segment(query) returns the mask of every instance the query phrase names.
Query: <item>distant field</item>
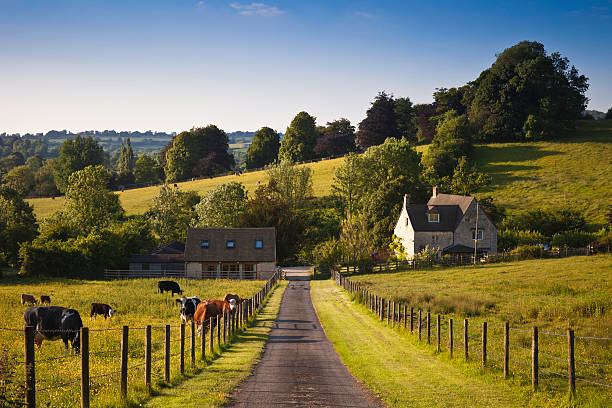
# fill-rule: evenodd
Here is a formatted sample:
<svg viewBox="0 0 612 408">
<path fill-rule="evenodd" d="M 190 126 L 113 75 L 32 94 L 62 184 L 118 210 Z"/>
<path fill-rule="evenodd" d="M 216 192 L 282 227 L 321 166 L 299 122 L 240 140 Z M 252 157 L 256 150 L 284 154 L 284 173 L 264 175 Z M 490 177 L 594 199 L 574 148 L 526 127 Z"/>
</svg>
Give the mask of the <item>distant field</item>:
<svg viewBox="0 0 612 408">
<path fill-rule="evenodd" d="M 142 328 L 148 324 L 159 327 L 166 324 L 180 325 L 179 306 L 176 302 L 177 296 L 157 293 L 157 279 L 147 279 L 112 281 L 86 281 L 71 279 L 34 278 L 16 278 L 0 279 L 0 327 L 23 328 L 23 312 L 27 307 L 20 304 L 19 297 L 22 292 L 38 297 L 42 294 L 50 295 L 52 304 L 76 309 L 80 314 L 84 325 L 92 329 L 119 329 L 123 325 Z M 92 331 L 90 335 L 90 353 L 105 351 L 102 355 L 92 354 L 90 364 L 92 383 L 92 406 L 102 406 L 113 405 L 118 393 L 118 379 L 116 375 L 94 380 L 94 376 L 105 374 L 119 369 L 120 331 Z M 227 293 L 235 293 L 246 298 L 251 296 L 264 286 L 265 281 L 211 280 L 195 280 L 177 279 L 186 296 L 197 296 L 201 299 L 222 298 Z M 36 373 L 39 387 L 43 388 L 79 379 L 79 358 L 72 358 L 67 361 L 51 361 L 37 364 Z M 37 401 L 40 406 L 63 407 L 78 406 L 79 386 L 78 382 L 67 387 L 37 393 Z M 0 331 L 0 358 L 7 361 L 12 357 L 19 362 L 23 360 L 23 332 Z M 89 309 L 92 302 L 109 303 L 116 311 L 116 316 L 107 320 L 99 317 L 94 321 L 89 321 Z M 36 352 L 36 360 L 63 356 L 61 341 L 44 342 L 40 350 Z M 144 345 L 144 330 L 130 330 L 130 345 L 139 346 Z M 129 371 L 131 385 L 142 385 L 143 372 L 142 368 Z M 143 348 L 137 348 L 130 352 L 130 365 L 141 363 L 144 358 Z M 154 364 L 154 383 L 163 380 L 163 360 Z M 155 328 L 152 332 L 153 343 L 163 342 L 163 330 Z M 153 346 L 153 360 L 163 355 L 163 344 Z M 173 358 L 171 372 L 178 374 L 178 358 Z M 178 352 L 179 342 L 173 342 L 171 353 Z M 172 329 L 172 339 L 178 338 L 178 327 Z M 17 366 L 17 378 L 22 379 L 22 366 Z M 129 393 L 142 393 L 142 389 L 131 387 Z M 185 332 L 189 337 L 189 328 Z"/>
<path fill-rule="evenodd" d="M 513 143 L 481 145 L 476 147 L 475 157 L 480 168 L 492 176 L 492 185 L 479 195 L 490 195 L 511 214 L 534 207 L 566 205 L 584 211 L 590 223 L 603 224 L 605 210 L 612 200 L 612 120 L 581 121 L 576 129 L 560 140 L 555 142 Z M 256 187 L 258 181 L 264 183 L 266 179 L 265 172 L 253 172 L 241 175 L 178 183 L 182 189 L 196 191 L 201 194 L 213 189 L 216 185 L 233 181 L 241 181 L 251 193 Z M 329 195 L 335 169 L 344 159 L 333 159 L 305 165 L 312 168 L 315 196 Z M 128 214 L 144 213 L 152 197 L 157 194 L 159 186 L 126 191 L 120 194 L 121 202 Z M 63 207 L 63 198 L 28 199 L 33 204 L 38 218 L 43 218 Z M 418 146 L 417 151 L 425 152 L 429 146 Z"/>
</svg>

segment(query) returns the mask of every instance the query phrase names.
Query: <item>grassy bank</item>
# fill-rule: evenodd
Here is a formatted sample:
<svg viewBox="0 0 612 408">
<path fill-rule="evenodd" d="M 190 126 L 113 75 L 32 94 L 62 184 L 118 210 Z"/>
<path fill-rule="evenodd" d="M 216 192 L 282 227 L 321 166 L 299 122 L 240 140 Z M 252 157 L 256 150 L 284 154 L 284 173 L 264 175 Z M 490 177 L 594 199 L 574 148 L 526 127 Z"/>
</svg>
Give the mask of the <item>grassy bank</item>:
<svg viewBox="0 0 612 408">
<path fill-rule="evenodd" d="M 255 364 L 259 361 L 268 338 L 270 330 L 278 314 L 283 293 L 287 285 L 287 281 L 281 281 L 280 285 L 275 290 L 262 310 L 254 320 L 253 325 L 238 335 L 234 342 L 205 369 L 192 378 L 175 387 L 162 390 L 158 395 L 143 405 L 149 407 L 187 407 L 191 406 L 206 407 L 220 407 L 227 403 L 232 390 L 250 374 Z"/>
<path fill-rule="evenodd" d="M 121 332 L 119 328 L 125 324 L 133 328 L 141 328 L 149 324 L 155 327 L 152 331 L 153 360 L 163 357 L 164 324 L 174 325 L 171 330 L 171 354 L 179 352 L 179 328 L 180 324 L 178 298 L 166 293 L 162 294 L 157 293 L 157 279 L 147 279 L 112 281 L 85 281 L 70 279 L 37 279 L 7 278 L 0 280 L 0 327 L 23 328 L 23 312 L 27 307 L 20 304 L 20 294 L 50 295 L 52 304 L 73 308 L 80 312 L 84 325 L 90 327 L 90 366 L 92 406 L 122 406 L 118 400 L 119 378 L 117 374 L 109 374 L 118 371 Z M 79 405 L 79 358 L 73 355 L 64 360 L 50 360 L 36 365 L 37 388 L 55 387 L 60 384 L 69 383 L 66 387 L 37 392 L 37 401 L 41 406 L 58 407 L 73 407 Z M 202 299 L 221 298 L 227 293 L 236 293 L 245 298 L 252 296 L 264 285 L 263 281 L 213 280 L 196 280 L 178 280 L 186 296 L 197 296 Z M 22 383 L 23 369 L 18 362 L 23 360 L 23 333 L 0 330 L 1 360 L 12 362 L 7 369 L 14 370 L 16 382 Z M 130 367 L 144 362 L 144 329 L 132 329 L 130 333 Z M 143 388 L 144 366 L 129 370 L 129 393 L 131 402 L 145 398 L 147 394 Z M 99 317 L 94 321 L 89 321 L 89 307 L 92 302 L 109 303 L 116 311 L 115 317 L 106 320 Z M 43 343 L 41 349 L 36 351 L 36 360 L 51 359 L 63 355 L 61 341 Z M 153 381 L 157 387 L 163 386 L 163 360 L 153 363 Z M 180 382 L 178 357 L 174 357 L 171 362 L 172 383 Z M 191 336 L 187 327 L 186 336 Z"/>
</svg>

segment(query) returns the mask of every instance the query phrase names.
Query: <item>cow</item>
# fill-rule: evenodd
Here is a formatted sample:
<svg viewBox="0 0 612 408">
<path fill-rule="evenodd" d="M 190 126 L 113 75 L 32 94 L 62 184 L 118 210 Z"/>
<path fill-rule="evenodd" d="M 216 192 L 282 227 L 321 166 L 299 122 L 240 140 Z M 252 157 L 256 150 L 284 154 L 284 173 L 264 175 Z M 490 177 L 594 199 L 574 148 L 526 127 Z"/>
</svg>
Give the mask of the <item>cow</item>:
<svg viewBox="0 0 612 408">
<path fill-rule="evenodd" d="M 71 347 L 78 354 L 80 350 L 80 330 L 83 326 L 81 318 L 77 310 L 56 306 L 39 306 L 28 308 L 24 313 L 24 322 L 26 326 L 35 326 L 35 336 L 34 341 L 37 346 L 41 347 L 43 340 L 52 341 L 62 339 L 64 346 L 64 355 L 68 349 L 69 342 Z"/>
<path fill-rule="evenodd" d="M 95 320 L 96 315 L 103 315 L 106 321 L 107 316 L 109 318 L 113 317 L 114 311 L 111 307 L 110 305 L 102 303 L 91 303 L 90 312 L 90 320 L 94 319 Z"/>
<path fill-rule="evenodd" d="M 41 295 L 40 297 L 40 301 L 41 305 L 43 304 L 47 304 L 50 305 L 51 303 L 51 301 L 50 296 L 45 295 Z"/>
<path fill-rule="evenodd" d="M 206 301 L 199 304 L 194 315 L 194 320 L 197 327 L 198 335 L 202 335 L 204 328 L 209 326 L 210 319 L 223 314 L 230 311 L 230 304 L 222 300 L 212 299 L 207 301 Z"/>
<path fill-rule="evenodd" d="M 37 302 L 34 296 L 33 295 L 25 294 L 21 294 L 21 304 L 24 305 L 27 303 L 36 304 Z"/>
<path fill-rule="evenodd" d="M 181 321 L 186 324 L 189 321 L 193 320 L 197 307 L 202 301 L 196 296 L 192 297 L 183 297 L 175 301 L 181 304 L 180 313 Z"/>
<path fill-rule="evenodd" d="M 224 298 L 224 301 L 229 302 L 231 306 L 231 311 L 233 312 L 237 304 L 241 304 L 245 299 L 242 299 L 239 295 L 231 294 L 226 294 Z"/>
<path fill-rule="evenodd" d="M 173 296 L 176 293 L 182 295 L 182 291 L 179 286 L 177 282 L 171 281 L 159 281 L 158 284 L 158 288 L 160 292 L 160 293 L 164 293 L 164 291 L 171 291 Z"/>
</svg>

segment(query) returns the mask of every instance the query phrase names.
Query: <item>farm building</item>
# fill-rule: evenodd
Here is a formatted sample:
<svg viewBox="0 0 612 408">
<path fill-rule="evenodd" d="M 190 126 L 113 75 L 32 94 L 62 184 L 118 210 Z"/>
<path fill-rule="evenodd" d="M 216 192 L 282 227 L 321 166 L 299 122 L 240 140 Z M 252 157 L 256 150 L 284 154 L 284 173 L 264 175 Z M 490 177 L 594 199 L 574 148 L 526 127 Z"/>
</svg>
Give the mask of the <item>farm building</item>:
<svg viewBox="0 0 612 408">
<path fill-rule="evenodd" d="M 474 255 L 475 247 L 478 255 L 485 256 L 490 253 L 497 253 L 497 230 L 495 226 L 474 197 L 439 193 L 437 186 L 433 188 L 433 193 L 427 204 L 421 205 L 410 204 L 405 196 L 401 212 L 394 230 L 395 235 L 399 238 L 409 257 L 411 257 L 422 250 L 427 246 L 438 249 L 441 255 L 449 255 L 458 257 Z"/>
<path fill-rule="evenodd" d="M 158 272 L 161 275 L 165 275 L 169 271 L 179 273 L 184 270 L 185 265 L 184 258 L 185 244 L 181 242 L 174 242 L 155 249 L 146 254 L 137 254 L 130 257 L 129 269 L 132 274 L 137 275 L 138 273 L 149 274 Z"/>
<path fill-rule="evenodd" d="M 209 278 L 252 279 L 267 279 L 272 276 L 276 267 L 276 241 L 275 228 L 188 228 L 185 252 L 185 277 L 198 279 Z"/>
</svg>

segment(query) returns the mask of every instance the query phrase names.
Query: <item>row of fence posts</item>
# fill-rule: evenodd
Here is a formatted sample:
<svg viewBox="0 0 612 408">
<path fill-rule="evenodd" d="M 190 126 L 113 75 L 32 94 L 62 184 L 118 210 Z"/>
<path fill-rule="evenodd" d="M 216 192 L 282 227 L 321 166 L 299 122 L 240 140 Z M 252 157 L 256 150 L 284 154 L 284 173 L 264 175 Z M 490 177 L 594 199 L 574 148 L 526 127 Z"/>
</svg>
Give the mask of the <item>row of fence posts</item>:
<svg viewBox="0 0 612 408">
<path fill-rule="evenodd" d="M 422 333 L 423 325 L 422 312 L 419 308 L 417 316 L 413 307 L 408 308 L 406 304 L 397 303 L 383 298 L 368 291 L 359 284 L 348 279 L 338 272 L 334 271 L 335 282 L 361 301 L 381 320 L 394 327 L 396 322 L 403 325 L 404 329 L 409 329 L 410 333 L 414 333 L 414 324 L 416 318 L 418 339 L 422 341 Z M 531 368 L 532 390 L 537 391 L 539 380 L 539 368 L 538 327 L 533 326 L 531 332 Z M 575 394 L 574 331 L 567 328 L 567 349 L 568 389 L 571 394 Z M 505 322 L 503 326 L 503 374 L 505 380 L 509 377 L 510 332 L 509 323 Z M 487 322 L 483 322 L 481 334 L 481 362 L 483 368 L 487 366 Z M 469 360 L 468 333 L 469 322 L 467 318 L 463 321 L 463 352 L 465 361 Z M 454 344 L 453 319 L 449 317 L 448 324 L 448 351 L 451 358 L 453 357 Z M 437 351 L 441 352 L 441 315 L 436 316 Z M 427 311 L 425 322 L 427 344 L 431 344 L 431 313 Z"/>
<path fill-rule="evenodd" d="M 210 356 L 214 354 L 214 338 L 217 337 L 217 344 L 221 352 L 221 345 L 232 341 L 233 336 L 247 326 L 250 320 L 260 308 L 268 294 L 276 285 L 281 277 L 281 272 L 276 272 L 260 291 L 252 297 L 237 305 L 234 313 L 227 312 L 222 315 L 223 329 L 221 333 L 221 319 L 219 315 L 214 318 L 210 318 L 208 323 L 210 330 L 208 338 Z M 27 325 L 24 329 L 25 379 L 25 390 L 26 408 L 36 408 L 36 400 L 35 351 L 34 347 L 35 327 Z M 88 408 L 90 404 L 89 345 L 89 328 L 83 326 L 80 330 L 81 390 L 81 408 Z M 129 326 L 123 326 L 122 330 L 120 354 L 120 394 L 123 399 L 127 399 L 129 344 Z M 146 388 L 151 391 L 151 382 L 152 326 L 148 324 L 145 328 L 145 376 L 144 380 Z M 165 382 L 170 382 L 170 359 L 174 356 L 170 354 L 171 332 L 171 325 L 164 325 L 164 378 Z M 180 325 L 180 360 L 179 367 L 180 375 L 184 374 L 185 366 L 185 323 Z M 190 330 L 190 356 L 192 367 L 196 362 L 196 337 L 195 324 L 192 319 Z M 205 360 L 206 354 L 206 338 L 203 326 L 201 340 L 201 360 Z"/>
</svg>

